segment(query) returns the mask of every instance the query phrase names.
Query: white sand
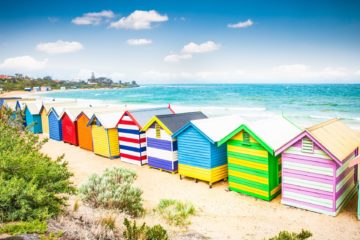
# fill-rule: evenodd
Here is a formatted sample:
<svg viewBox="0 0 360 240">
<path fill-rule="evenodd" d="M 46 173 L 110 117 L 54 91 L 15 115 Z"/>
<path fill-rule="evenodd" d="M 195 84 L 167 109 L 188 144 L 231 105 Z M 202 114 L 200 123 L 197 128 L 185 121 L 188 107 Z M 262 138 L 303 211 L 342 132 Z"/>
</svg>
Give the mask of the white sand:
<svg viewBox="0 0 360 240">
<path fill-rule="evenodd" d="M 271 202 L 267 202 L 233 192 L 227 192 L 227 183 L 222 182 L 214 185 L 210 190 L 207 184 L 202 182 L 196 183 L 191 179 L 180 180 L 178 175 L 174 175 L 153 169 L 149 169 L 146 165 L 141 167 L 121 162 L 119 159 L 113 160 L 98 156 L 88 151 L 60 142 L 51 140 L 43 146 L 43 152 L 54 158 L 64 153 L 70 169 L 75 174 L 74 182 L 78 185 L 85 181 L 92 173 L 101 173 L 104 169 L 117 166 L 135 170 L 139 177 L 136 183 L 144 192 L 145 206 L 149 209 L 156 206 L 161 198 L 171 198 L 191 201 L 196 207 L 201 209 L 196 216 L 191 219 L 192 223 L 189 229 L 207 236 L 213 239 L 261 239 L 268 238 L 283 230 L 294 231 L 299 231 L 303 228 L 311 231 L 314 235 L 312 239 L 360 239 L 360 223 L 357 219 L 357 197 L 353 198 L 349 205 L 336 217 L 332 217 L 307 211 L 289 207 L 280 204 L 280 196 Z"/>
</svg>

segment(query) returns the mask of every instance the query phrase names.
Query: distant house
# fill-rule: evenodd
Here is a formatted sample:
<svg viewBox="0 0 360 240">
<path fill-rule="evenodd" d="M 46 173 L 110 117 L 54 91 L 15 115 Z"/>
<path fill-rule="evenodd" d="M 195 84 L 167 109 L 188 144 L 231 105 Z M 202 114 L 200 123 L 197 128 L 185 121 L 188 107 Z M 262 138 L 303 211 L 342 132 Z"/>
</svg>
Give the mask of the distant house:
<svg viewBox="0 0 360 240">
<path fill-rule="evenodd" d="M 11 79 L 11 76 L 1 74 L 0 77 L 0 79 Z"/>
<path fill-rule="evenodd" d="M 66 90 L 66 87 L 62 86 L 64 87 L 60 87 L 61 92 L 62 91 Z"/>
<path fill-rule="evenodd" d="M 41 86 L 41 91 L 51 91 L 52 90 L 51 87 L 47 86 Z"/>
<path fill-rule="evenodd" d="M 34 88 L 33 86 L 33 91 L 37 91 L 35 92 L 40 91 L 41 91 L 41 90 L 40 86 L 35 86 Z"/>
</svg>

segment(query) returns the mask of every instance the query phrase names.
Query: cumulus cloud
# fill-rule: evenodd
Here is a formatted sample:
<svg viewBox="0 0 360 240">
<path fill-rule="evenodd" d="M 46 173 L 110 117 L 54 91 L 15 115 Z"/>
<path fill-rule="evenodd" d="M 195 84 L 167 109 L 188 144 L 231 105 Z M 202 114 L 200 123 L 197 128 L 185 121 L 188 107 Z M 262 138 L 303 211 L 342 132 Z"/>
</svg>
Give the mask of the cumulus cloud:
<svg viewBox="0 0 360 240">
<path fill-rule="evenodd" d="M 191 59 L 192 57 L 192 55 L 190 54 L 172 54 L 165 56 L 164 61 L 169 62 L 178 62 L 182 60 Z"/>
<path fill-rule="evenodd" d="M 98 25 L 104 21 L 115 17 L 114 13 L 110 10 L 102 10 L 104 11 L 96 12 L 92 12 L 83 14 L 81 17 L 77 17 L 73 19 L 72 18 L 72 23 L 78 25 Z"/>
<path fill-rule="evenodd" d="M 40 70 L 45 68 L 48 60 L 46 59 L 45 59 L 41 61 L 37 60 L 30 56 L 21 56 L 17 57 L 14 57 L 5 59 L 0 65 L 0 69 L 5 69 L 23 71 L 33 71 Z"/>
<path fill-rule="evenodd" d="M 158 12 L 154 10 L 146 11 L 136 10 L 128 16 L 127 17 L 123 17 L 117 21 L 111 23 L 109 27 L 119 29 L 132 29 L 136 30 L 145 29 L 151 29 L 154 23 L 166 22 L 168 19 L 167 15 L 162 15 L 158 13 Z"/>
<path fill-rule="evenodd" d="M 233 24 L 229 24 L 227 25 L 229 29 L 230 28 L 246 28 L 251 26 L 255 23 L 250 19 L 247 20 L 242 22 L 240 22 Z"/>
<path fill-rule="evenodd" d="M 36 47 L 37 50 L 43 52 L 51 54 L 55 54 L 68 53 L 75 52 L 83 49 L 84 48 L 82 44 L 79 42 L 74 41 L 70 42 L 68 41 L 59 40 L 55 42 L 39 43 Z"/>
<path fill-rule="evenodd" d="M 203 43 L 199 44 L 192 42 L 189 43 L 183 47 L 180 54 L 173 54 L 167 55 L 164 59 L 164 61 L 169 62 L 178 62 L 182 60 L 192 59 L 193 54 L 200 54 L 215 51 L 219 49 L 220 48 L 220 44 L 218 44 L 212 41 L 208 41 Z"/>
<path fill-rule="evenodd" d="M 219 49 L 220 47 L 220 45 L 212 41 L 208 41 L 200 44 L 197 44 L 193 42 L 191 42 L 183 47 L 182 52 L 185 53 L 191 54 L 198 53 L 204 53 L 214 51 Z"/>
<path fill-rule="evenodd" d="M 144 45 L 148 45 L 152 44 L 152 40 L 150 39 L 146 39 L 140 38 L 142 39 L 128 39 L 127 42 L 128 45 L 137 46 Z"/>
</svg>

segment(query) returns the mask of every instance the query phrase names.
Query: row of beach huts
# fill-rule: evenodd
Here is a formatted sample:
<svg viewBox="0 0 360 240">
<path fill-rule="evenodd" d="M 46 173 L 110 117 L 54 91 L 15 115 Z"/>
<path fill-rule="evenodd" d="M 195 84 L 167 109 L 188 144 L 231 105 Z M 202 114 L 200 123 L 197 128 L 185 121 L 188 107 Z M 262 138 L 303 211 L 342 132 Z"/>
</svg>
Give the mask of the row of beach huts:
<svg viewBox="0 0 360 240">
<path fill-rule="evenodd" d="M 47 134 L 50 139 L 71 144 L 108 158 L 118 158 L 122 161 L 140 166 L 146 164 L 153 168 L 179 174 L 180 178 L 187 177 L 208 182 L 210 187 L 218 181 L 228 180 L 229 190 L 270 201 L 281 193 L 281 202 L 287 205 L 333 216 L 337 215 L 340 211 L 358 191 L 359 136 L 339 119 L 332 119 L 304 129 L 300 128 L 283 116 L 248 122 L 237 116 L 229 116 L 209 118 L 201 112 L 175 113 L 171 107 L 139 109 L 129 109 L 119 106 L 108 106 L 85 103 L 80 103 L 74 100 L 0 99 L 0 108 L 7 107 L 15 111 L 24 111 L 26 124 L 29 130 L 36 134 L 40 133 Z M 359 202 L 358 218 L 360 219 L 360 200 Z"/>
</svg>

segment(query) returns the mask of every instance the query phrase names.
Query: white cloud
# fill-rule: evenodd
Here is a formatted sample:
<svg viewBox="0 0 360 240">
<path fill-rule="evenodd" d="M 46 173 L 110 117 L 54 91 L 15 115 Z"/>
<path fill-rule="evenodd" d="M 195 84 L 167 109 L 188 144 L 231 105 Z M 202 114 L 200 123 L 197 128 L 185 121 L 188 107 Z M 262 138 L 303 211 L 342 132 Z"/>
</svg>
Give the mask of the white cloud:
<svg viewBox="0 0 360 240">
<path fill-rule="evenodd" d="M 108 20 L 115 17 L 114 13 L 110 10 L 104 10 L 100 12 L 92 12 L 83 14 L 81 17 L 77 17 L 73 19 L 72 18 L 72 23 L 78 25 L 98 25 L 104 21 L 104 20 Z"/>
<path fill-rule="evenodd" d="M 5 69 L 23 71 L 33 71 L 40 70 L 45 68 L 48 60 L 46 59 L 39 61 L 30 56 L 20 56 L 18 57 L 8 58 L 3 61 L 0 65 L 0 68 Z"/>
<path fill-rule="evenodd" d="M 220 44 L 218 44 L 212 41 L 208 41 L 200 44 L 197 44 L 193 42 L 191 42 L 183 47 L 182 52 L 185 53 L 189 54 L 200 53 L 204 53 L 214 51 L 219 49 L 220 48 Z"/>
<path fill-rule="evenodd" d="M 192 55 L 190 54 L 172 54 L 165 56 L 164 61 L 169 62 L 178 62 L 182 60 L 191 59 L 192 57 Z"/>
<path fill-rule="evenodd" d="M 127 17 L 123 17 L 117 21 L 116 22 L 112 22 L 109 27 L 113 28 L 122 29 L 132 29 L 137 30 L 144 29 L 148 29 L 152 28 L 152 23 L 158 23 L 168 21 L 168 19 L 167 15 L 162 15 L 158 13 L 158 12 L 154 10 L 146 11 L 136 10 L 128 16 Z"/>
<path fill-rule="evenodd" d="M 229 24 L 227 25 L 229 29 L 230 28 L 246 28 L 251 26 L 255 23 L 250 19 L 247 20 L 242 22 L 240 22 L 233 24 Z"/>
<path fill-rule="evenodd" d="M 359 70 L 355 72 L 355 75 L 360 75 L 360 70 Z"/>
<path fill-rule="evenodd" d="M 83 49 L 84 48 L 82 44 L 79 42 L 73 41 L 71 42 L 67 41 L 59 40 L 55 42 L 39 43 L 36 47 L 37 50 L 40 51 L 51 54 L 55 54 L 68 53 L 75 52 Z"/>
<path fill-rule="evenodd" d="M 127 42 L 128 45 L 136 46 L 143 45 L 147 45 L 152 44 L 152 40 L 150 39 L 128 39 Z"/>
</svg>

